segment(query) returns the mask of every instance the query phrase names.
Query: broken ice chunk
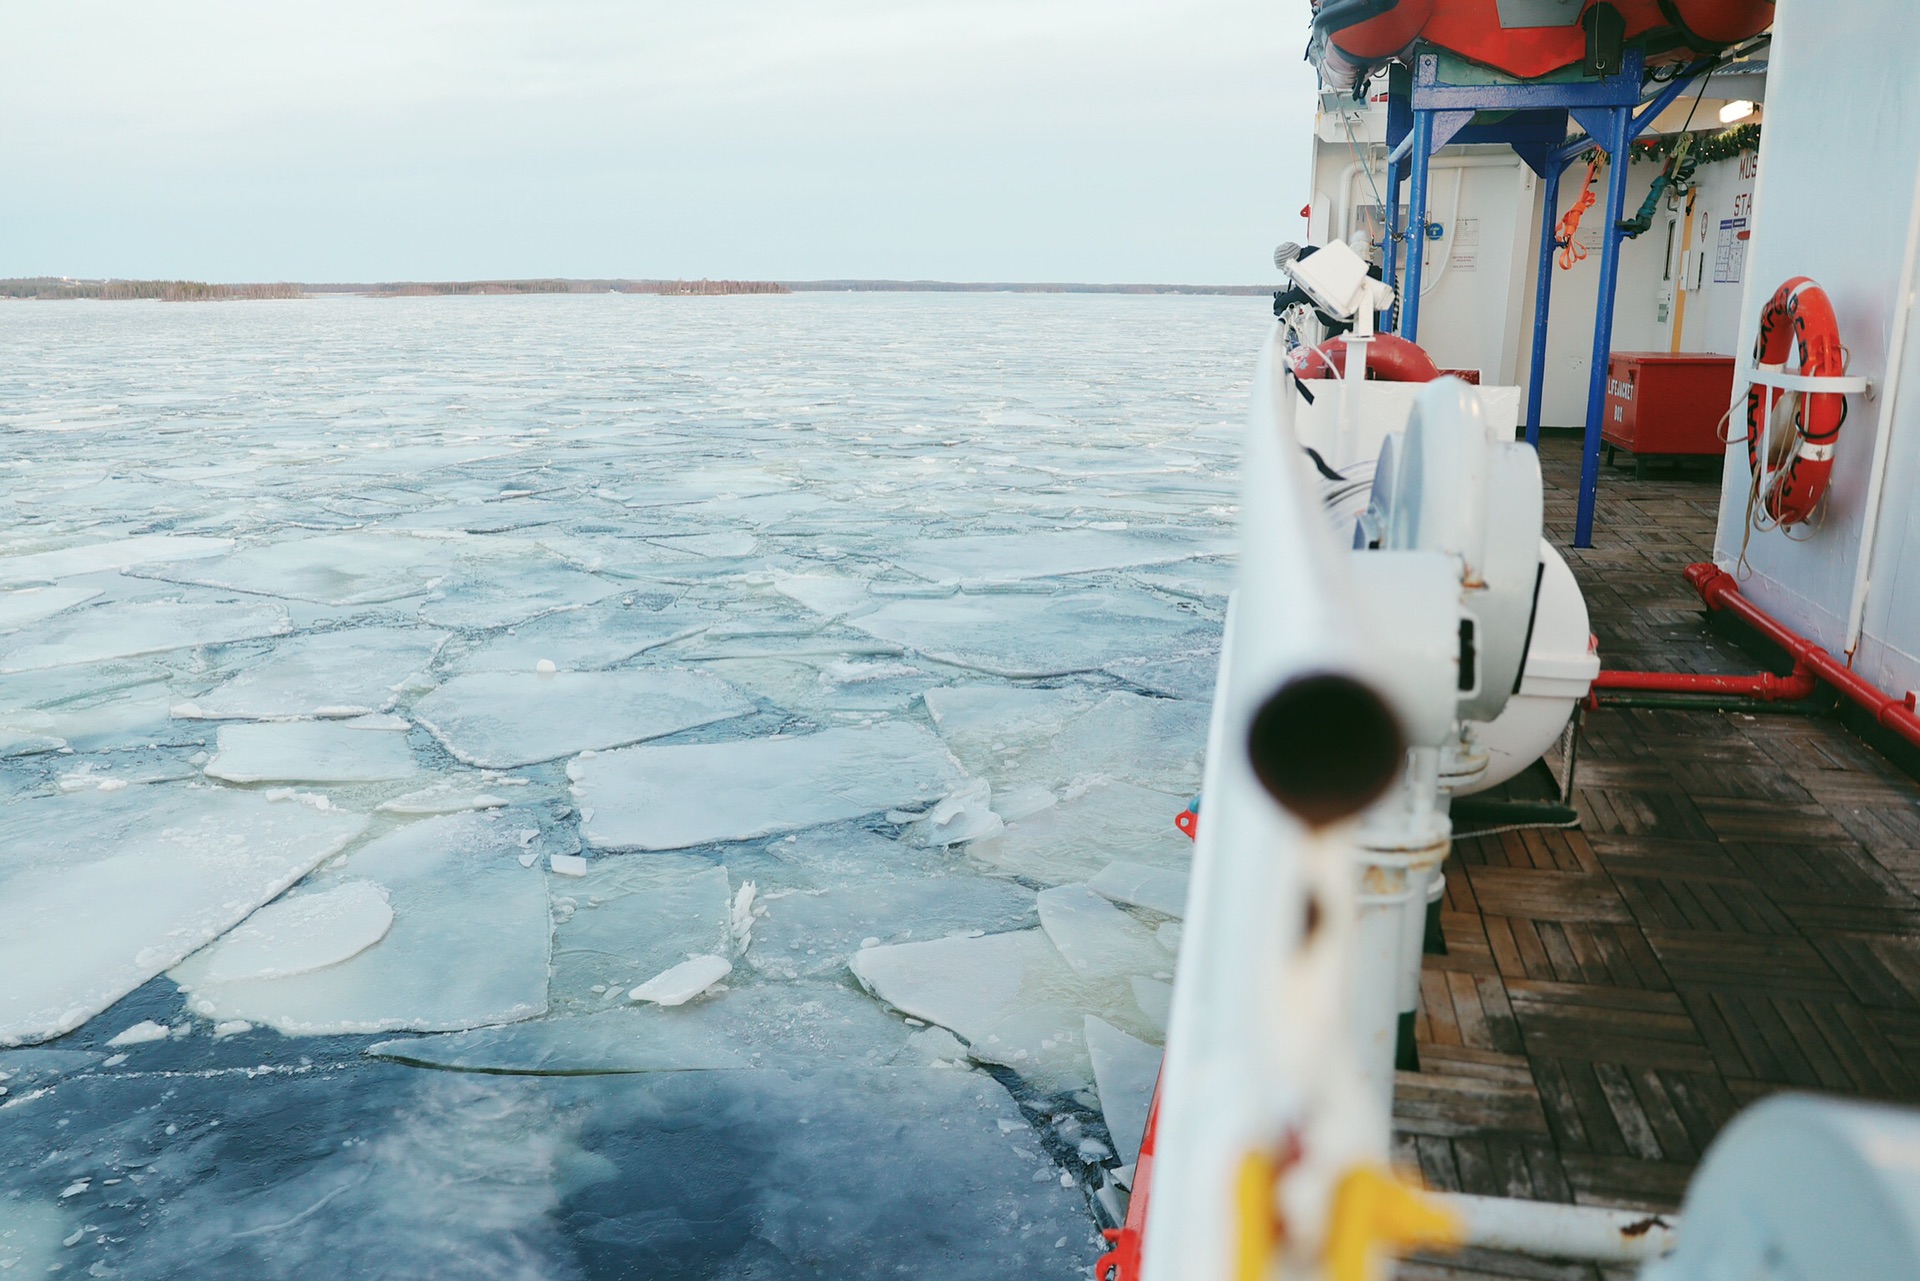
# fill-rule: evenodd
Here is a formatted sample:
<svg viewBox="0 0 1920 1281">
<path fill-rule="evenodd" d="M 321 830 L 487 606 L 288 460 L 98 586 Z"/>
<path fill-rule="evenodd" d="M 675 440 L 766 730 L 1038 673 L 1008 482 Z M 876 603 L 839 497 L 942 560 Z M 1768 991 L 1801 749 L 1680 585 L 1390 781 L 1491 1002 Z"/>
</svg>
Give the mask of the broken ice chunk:
<svg viewBox="0 0 1920 1281">
<path fill-rule="evenodd" d="M 744 714 L 753 704 L 727 683 L 705 674 L 670 668 L 597 672 L 558 672 L 478 673 L 455 677 L 420 699 L 413 712 L 456 758 L 470 765 L 505 768 L 540 762 L 579 752 L 628 744 Z"/>
<path fill-rule="evenodd" d="M 588 861 L 582 856 L 554 853 L 549 856 L 550 869 L 556 874 L 572 877 L 584 877 L 588 869 Z"/>
<path fill-rule="evenodd" d="M 444 542 L 393 534 L 345 533 L 298 539 L 244 549 L 225 556 L 183 564 L 142 566 L 132 572 L 139 576 L 336 605 L 380 603 L 423 592 L 437 583 L 449 570 L 453 554 Z"/>
<path fill-rule="evenodd" d="M 304 973 L 346 960 L 382 941 L 394 919 L 386 890 L 372 881 L 354 879 L 328 889 L 283 898 L 256 911 L 206 952 L 206 978 L 215 983 L 272 978 Z"/>
<path fill-rule="evenodd" d="M 729 949 L 731 884 L 727 870 L 695 856 L 663 855 L 654 858 L 586 860 L 587 874 L 564 891 L 574 902 L 587 905 L 558 920 L 553 933 L 550 998 L 558 1010 L 597 1009 L 603 1005 L 592 993 L 593 986 L 622 992 L 693 954 L 720 953 Z"/>
<path fill-rule="evenodd" d="M 1077 975 L 1090 980 L 1124 978 L 1133 974 L 1166 975 L 1171 971 L 1165 951 L 1157 945 L 1152 932 L 1082 883 L 1047 889 L 1037 896 L 1042 928 Z"/>
<path fill-rule="evenodd" d="M 637 986 L 628 993 L 629 999 L 665 1006 L 677 1006 L 685 1003 L 714 985 L 732 972 L 732 964 L 723 957 L 708 954 L 693 957 Z"/>
<path fill-rule="evenodd" d="M 238 783 L 279 782 L 340 783 L 383 781 L 407 778 L 419 772 L 404 736 L 384 729 L 372 729 L 334 722 L 224 724 L 219 730 L 217 754 L 204 766 L 208 776 Z"/>
<path fill-rule="evenodd" d="M 775 579 L 775 588 L 785 596 L 828 618 L 839 618 L 872 603 L 865 580 L 833 574 L 816 573 L 812 574 L 782 574 Z"/>
<path fill-rule="evenodd" d="M 1050 884 L 1092 877 L 1115 859 L 1184 871 L 1191 861 L 1191 843 L 1173 824 L 1183 805 L 1167 794 L 1116 782 L 1071 789 L 1059 803 L 1013 822 L 1001 834 L 968 845 L 967 854 L 1013 874 Z"/>
<path fill-rule="evenodd" d="M 1208 704 L 1115 692 L 1066 726 L 1049 746 L 1046 761 L 1051 768 L 1047 776 L 1060 781 L 1095 776 L 1131 782 L 1185 796 L 1198 789 L 1208 730 Z"/>
<path fill-rule="evenodd" d="M 575 1017 L 555 1018 L 459 1033 L 378 1042 L 367 1054 L 418 1065 L 494 1073 L 570 1075 L 779 1067 L 785 1069 L 834 1063 L 878 1067 L 896 1063 L 921 1065 L 933 1057 L 958 1058 L 965 1053 L 948 1033 L 931 1030 L 953 1048 L 916 1041 L 916 1035 L 866 997 L 837 984 L 801 983 L 738 988 L 673 1008 L 642 1002 Z"/>
<path fill-rule="evenodd" d="M 13 631 L 101 595 L 100 589 L 65 586 L 53 586 L 22 589 L 0 593 L 0 631 Z"/>
<path fill-rule="evenodd" d="M 947 847 L 989 837 L 1002 830 L 1004 822 L 991 806 L 991 789 L 987 779 L 977 779 L 945 798 L 924 813 L 912 818 L 907 825 L 910 838 L 922 846 Z"/>
<path fill-rule="evenodd" d="M 8 904 L 9 926 L 0 936 L 0 1031 L 0 1045 L 37 1041 L 67 1032 L 227 930 L 341 849 L 366 823 L 359 817 L 222 789 L 161 786 L 110 792 L 89 791 L 16 803 L 8 812 L 8 843 L 0 849 L 0 899 Z"/>
<path fill-rule="evenodd" d="M 183 559 L 221 554 L 233 545 L 229 538 L 171 534 L 148 534 L 16 556 L 0 558 L 0 582 L 13 583 L 49 580 L 102 571 L 123 570 L 143 562 Z"/>
<path fill-rule="evenodd" d="M 118 1047 L 142 1044 L 166 1039 L 171 1035 L 171 1031 L 166 1025 L 149 1020 L 133 1024 L 110 1039 L 107 1043 L 110 1047 Z"/>
<path fill-rule="evenodd" d="M 1171 983 L 1136 975 L 1130 980 L 1136 1003 L 1142 1014 L 1157 1032 L 1164 1036 L 1168 1027 L 1173 989 Z"/>
<path fill-rule="evenodd" d="M 1119 861 L 1110 864 L 1089 881 L 1090 888 L 1104 897 L 1116 902 L 1142 908 L 1178 919 L 1183 918 L 1188 886 L 1186 871 L 1155 867 L 1137 863 Z"/>
<path fill-rule="evenodd" d="M 426 788 L 406 793 L 383 802 L 375 808 L 379 811 L 408 816 L 434 815 L 504 807 L 509 803 L 507 799 L 490 791 L 479 790 L 475 781 L 469 776 L 438 779 Z M 507 790 L 513 783 L 524 781 L 495 778 L 489 784 Z"/>
<path fill-rule="evenodd" d="M 447 633 L 419 629 L 357 628 L 299 636 L 279 643 L 270 656 L 245 668 L 231 679 L 174 710 L 174 716 L 213 719 L 270 719 L 355 716 L 388 709 L 396 699 L 395 687 L 426 667 L 447 637 Z"/>
<path fill-rule="evenodd" d="M 672 849 L 725 840 L 737 840 L 864 815 L 945 796 L 965 778 L 957 763 L 933 735 L 918 725 L 888 723 L 813 734 L 696 745 L 628 748 L 569 763 L 568 773 L 583 804 L 582 835 L 597 848 Z"/>
<path fill-rule="evenodd" d="M 864 987 L 899 1011 L 948 1028 L 967 1041 L 971 1058 L 1006 1065 L 1044 1089 L 1069 1091 L 1091 1085 L 1091 1069 L 1083 1041 L 1083 1016 L 1094 1009 L 1120 1022 L 1138 1023 L 1131 1010 L 1115 1007 L 1109 992 L 1078 979 L 1040 929 L 975 937 L 957 937 L 864 949 L 855 953 L 849 965 Z"/>
<path fill-rule="evenodd" d="M 197 955 L 170 971 L 197 1015 L 218 1020 L 237 1018 L 268 1025 L 288 1035 L 321 1035 L 403 1030 L 453 1030 L 538 1016 L 546 1007 L 550 919 L 545 877 L 518 865 L 520 847 L 511 827 L 473 813 L 426 819 L 400 827 L 347 856 L 338 876 L 375 881 L 387 891 L 394 916 L 390 930 L 379 944 L 326 968 L 280 977 L 217 982 L 211 976 L 212 955 Z"/>
<path fill-rule="evenodd" d="M 847 619 L 849 626 L 940 660 L 1006 677 L 1040 677 L 1090 671 L 1119 657 L 1160 656 L 1192 645 L 1197 625 L 1195 618 L 1142 593 L 1122 595 L 1104 590 L 1044 595 L 990 594 L 893 601 L 870 613 Z"/>
<path fill-rule="evenodd" d="M 446 587 L 427 598 L 419 613 L 426 622 L 445 627 L 488 628 L 512 625 L 550 612 L 595 603 L 622 590 L 620 584 L 548 561 L 499 567 L 492 572 L 498 577 L 462 582 Z"/>
<path fill-rule="evenodd" d="M 994 771 L 1030 751 L 1042 747 L 1062 731 L 1073 718 L 1085 712 L 1095 701 L 1089 692 L 1075 688 L 1051 689 L 1014 687 L 992 684 L 972 684 L 926 690 L 923 699 L 940 735 L 963 763 L 976 774 Z"/>
<path fill-rule="evenodd" d="M 1138 1160 L 1162 1058 L 1162 1051 L 1121 1031 L 1094 1015 L 1085 1020 L 1085 1033 L 1104 1118 L 1123 1164 L 1134 1165 Z"/>
<path fill-rule="evenodd" d="M 450 664 L 455 673 L 490 671 L 525 673 L 544 661 L 554 663 L 556 670 L 586 670 L 609 667 L 646 650 L 699 633 L 713 617 L 678 608 L 659 612 L 605 601 L 599 605 L 547 615 L 515 628 L 514 633 L 498 635 Z"/>
<path fill-rule="evenodd" d="M 889 556 L 893 563 L 910 572 L 938 582 L 1006 582 L 1172 562 L 1207 553 L 1211 549 L 1188 542 L 1174 543 L 1131 534 L 1095 529 L 1039 530 L 1005 534 L 981 534 L 911 541 Z"/>
<path fill-rule="evenodd" d="M 788 893 L 766 900 L 764 917 L 756 922 L 757 945 L 749 960 L 755 969 L 778 978 L 838 971 L 861 946 L 915 937 L 932 938 L 978 928 L 1001 930 L 1030 926 L 1034 919 L 1033 895 L 1022 886 L 997 878 L 973 876 L 935 876 L 888 880 L 871 873 L 858 883 L 839 888 Z"/>
<path fill-rule="evenodd" d="M 0 646 L 0 672 L 30 671 L 282 634 L 290 630 L 288 615 L 278 605 L 139 600 L 106 603 L 62 614 L 8 637 Z"/>
</svg>

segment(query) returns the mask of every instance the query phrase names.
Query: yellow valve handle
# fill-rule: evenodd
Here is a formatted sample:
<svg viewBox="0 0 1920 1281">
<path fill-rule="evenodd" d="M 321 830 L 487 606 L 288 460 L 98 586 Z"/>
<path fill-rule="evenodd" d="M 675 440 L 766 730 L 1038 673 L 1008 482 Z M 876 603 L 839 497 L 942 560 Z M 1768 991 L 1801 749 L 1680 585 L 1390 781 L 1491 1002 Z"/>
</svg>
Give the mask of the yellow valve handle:
<svg viewBox="0 0 1920 1281">
<path fill-rule="evenodd" d="M 1275 1187 L 1279 1173 L 1278 1165 L 1266 1153 L 1255 1151 L 1242 1158 L 1235 1185 L 1236 1217 L 1239 1229 L 1235 1255 L 1235 1281 L 1265 1281 L 1280 1237 L 1280 1225 L 1275 1209 Z"/>
<path fill-rule="evenodd" d="M 1331 1281 L 1372 1281 L 1371 1265 L 1377 1252 L 1426 1245 L 1459 1245 L 1463 1239 L 1459 1220 L 1383 1168 L 1361 1166 L 1345 1175 L 1336 1191 L 1327 1249 L 1327 1275 Z"/>
</svg>

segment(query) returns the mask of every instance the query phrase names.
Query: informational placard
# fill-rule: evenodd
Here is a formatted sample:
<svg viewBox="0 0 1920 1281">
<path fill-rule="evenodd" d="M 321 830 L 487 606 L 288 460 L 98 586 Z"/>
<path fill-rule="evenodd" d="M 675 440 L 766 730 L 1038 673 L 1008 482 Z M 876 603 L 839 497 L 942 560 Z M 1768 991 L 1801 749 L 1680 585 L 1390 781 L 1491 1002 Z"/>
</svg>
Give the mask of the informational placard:
<svg viewBox="0 0 1920 1281">
<path fill-rule="evenodd" d="M 1476 271 L 1479 245 L 1479 218 L 1458 218 L 1454 226 L 1449 261 L 1449 269 L 1466 272 Z"/>
<path fill-rule="evenodd" d="M 1741 217 L 1720 220 L 1714 269 L 1714 283 L 1738 283 L 1742 281 L 1748 234 L 1748 219 Z"/>
</svg>

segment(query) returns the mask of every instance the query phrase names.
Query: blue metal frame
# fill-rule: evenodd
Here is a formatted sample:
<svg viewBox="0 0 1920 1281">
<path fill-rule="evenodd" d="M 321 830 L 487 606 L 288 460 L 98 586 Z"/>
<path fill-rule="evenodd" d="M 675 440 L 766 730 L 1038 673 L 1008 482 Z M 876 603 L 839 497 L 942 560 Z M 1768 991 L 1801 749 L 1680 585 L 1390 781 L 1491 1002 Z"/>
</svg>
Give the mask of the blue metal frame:
<svg viewBox="0 0 1920 1281">
<path fill-rule="evenodd" d="M 1697 75 L 1712 69 L 1710 60 L 1689 65 L 1643 103 L 1645 79 L 1644 51 L 1631 45 L 1618 75 L 1582 81 L 1510 82 L 1471 85 L 1443 83 L 1438 53 L 1417 52 L 1409 91 L 1389 94 L 1385 273 L 1391 281 L 1398 265 L 1397 238 L 1404 233 L 1407 255 L 1397 333 L 1417 341 L 1427 224 L 1428 171 L 1432 155 L 1448 143 L 1502 143 L 1510 146 L 1543 180 L 1543 203 L 1526 424 L 1528 443 L 1538 444 L 1551 283 L 1561 177 L 1566 165 L 1588 148 L 1599 147 L 1614 159 L 1609 169 L 1580 486 L 1574 546 L 1590 548 L 1597 487 L 1608 360 L 1610 355 L 1626 189 L 1628 147 Z M 1411 186 L 1406 229 L 1397 230 L 1398 191 L 1404 169 Z M 1568 118 L 1586 130 L 1584 137 L 1565 140 Z M 1501 120 L 1474 123 L 1479 112 L 1508 112 Z"/>
</svg>

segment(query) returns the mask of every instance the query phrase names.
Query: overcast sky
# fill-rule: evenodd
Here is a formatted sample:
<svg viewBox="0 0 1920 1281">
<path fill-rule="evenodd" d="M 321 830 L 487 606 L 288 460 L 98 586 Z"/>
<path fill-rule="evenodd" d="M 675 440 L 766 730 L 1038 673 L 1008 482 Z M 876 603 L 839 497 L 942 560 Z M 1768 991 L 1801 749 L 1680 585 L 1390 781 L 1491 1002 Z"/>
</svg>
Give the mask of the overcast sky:
<svg viewBox="0 0 1920 1281">
<path fill-rule="evenodd" d="M 1291 0 L 368 0 L 33 2 L 0 4 L 0 274 L 306 281 L 566 276 L 1257 282 L 1271 278 L 1271 244 L 1300 230 L 1312 80 L 1301 58 L 1307 5 Z"/>
</svg>

